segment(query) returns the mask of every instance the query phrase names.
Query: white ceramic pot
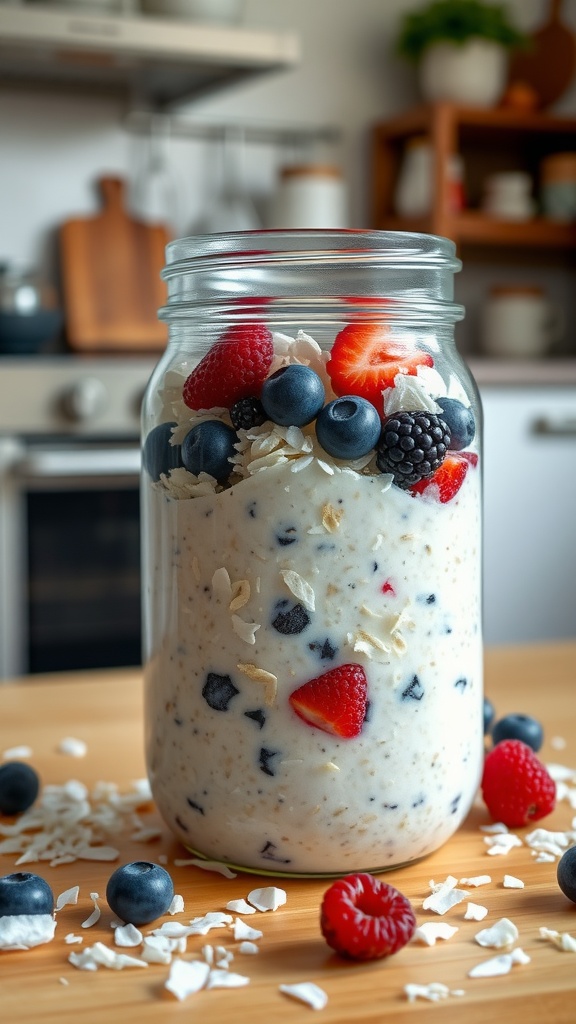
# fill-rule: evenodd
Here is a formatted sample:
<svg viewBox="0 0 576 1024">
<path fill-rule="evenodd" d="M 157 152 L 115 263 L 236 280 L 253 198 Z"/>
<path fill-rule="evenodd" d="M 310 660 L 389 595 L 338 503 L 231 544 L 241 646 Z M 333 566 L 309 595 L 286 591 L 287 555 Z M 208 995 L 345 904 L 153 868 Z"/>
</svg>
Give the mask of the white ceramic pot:
<svg viewBox="0 0 576 1024">
<path fill-rule="evenodd" d="M 422 95 L 429 102 L 448 101 L 471 106 L 492 106 L 498 102 L 505 90 L 508 67 L 508 51 L 497 43 L 477 38 L 462 44 L 447 42 L 434 43 L 425 50 L 419 65 L 419 78 Z"/>
</svg>

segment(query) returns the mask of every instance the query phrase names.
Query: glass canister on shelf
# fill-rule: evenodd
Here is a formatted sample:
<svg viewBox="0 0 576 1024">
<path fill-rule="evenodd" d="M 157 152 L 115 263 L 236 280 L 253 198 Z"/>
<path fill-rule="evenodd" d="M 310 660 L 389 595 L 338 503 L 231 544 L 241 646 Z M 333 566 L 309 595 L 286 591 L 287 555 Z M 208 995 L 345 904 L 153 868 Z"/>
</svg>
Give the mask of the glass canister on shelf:
<svg viewBox="0 0 576 1024">
<path fill-rule="evenodd" d="M 267 231 L 182 239 L 169 244 L 165 272 L 169 299 L 160 316 L 170 324 L 169 346 L 151 378 L 144 405 L 142 490 L 147 767 L 154 797 L 169 828 L 194 853 L 259 873 L 298 875 L 382 870 L 418 859 L 442 845 L 464 820 L 477 790 L 483 758 L 481 579 L 480 405 L 476 386 L 454 347 L 454 325 L 464 313 L 453 301 L 453 274 L 460 268 L 453 242 L 435 236 L 390 232 Z"/>
</svg>

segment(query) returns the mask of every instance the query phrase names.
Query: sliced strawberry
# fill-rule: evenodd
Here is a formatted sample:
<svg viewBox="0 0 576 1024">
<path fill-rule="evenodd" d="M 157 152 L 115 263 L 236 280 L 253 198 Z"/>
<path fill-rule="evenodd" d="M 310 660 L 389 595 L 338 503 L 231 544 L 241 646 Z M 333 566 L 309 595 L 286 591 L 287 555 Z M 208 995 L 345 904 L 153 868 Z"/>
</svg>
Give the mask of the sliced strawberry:
<svg viewBox="0 0 576 1024">
<path fill-rule="evenodd" d="M 350 394 L 359 395 L 374 404 L 378 410 L 382 410 L 382 390 L 393 386 L 397 374 L 415 375 L 419 365 L 433 366 L 433 360 L 430 354 L 391 337 L 389 329 L 385 324 L 348 324 L 336 337 L 327 366 L 334 391 L 339 396 Z"/>
<path fill-rule="evenodd" d="M 396 592 L 393 584 L 389 578 L 381 585 L 381 592 L 384 594 L 391 594 L 392 596 L 396 596 Z"/>
<path fill-rule="evenodd" d="M 186 379 L 183 390 L 183 401 L 190 409 L 210 409 L 214 407 L 230 408 L 238 399 L 249 397 L 258 397 L 263 383 L 268 374 L 274 353 L 272 335 L 263 324 L 240 324 L 229 328 L 207 353 Z"/>
<path fill-rule="evenodd" d="M 465 452 L 449 452 L 440 466 L 433 475 L 420 481 L 409 488 L 411 494 L 421 494 L 434 485 L 438 490 L 438 496 L 441 503 L 446 503 L 453 499 L 461 487 L 470 466 L 476 467 L 478 460 L 477 453 Z"/>
<path fill-rule="evenodd" d="M 359 734 L 366 715 L 367 693 L 367 680 L 362 666 L 355 664 L 344 664 L 308 681 L 293 692 L 289 697 L 289 701 L 294 710 L 307 724 L 337 736 L 352 738 Z"/>
</svg>

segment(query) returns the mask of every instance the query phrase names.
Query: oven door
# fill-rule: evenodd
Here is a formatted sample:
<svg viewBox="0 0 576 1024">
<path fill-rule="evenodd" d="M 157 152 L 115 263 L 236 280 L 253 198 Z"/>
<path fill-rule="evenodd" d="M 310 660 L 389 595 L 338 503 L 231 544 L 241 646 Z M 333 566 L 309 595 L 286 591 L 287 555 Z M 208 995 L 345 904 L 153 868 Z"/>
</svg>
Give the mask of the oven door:
<svg viewBox="0 0 576 1024">
<path fill-rule="evenodd" d="M 0 438 L 0 678 L 30 673 L 139 664 L 141 660 L 139 483 L 140 455 L 137 441 L 90 443 L 76 440 L 28 441 Z"/>
</svg>

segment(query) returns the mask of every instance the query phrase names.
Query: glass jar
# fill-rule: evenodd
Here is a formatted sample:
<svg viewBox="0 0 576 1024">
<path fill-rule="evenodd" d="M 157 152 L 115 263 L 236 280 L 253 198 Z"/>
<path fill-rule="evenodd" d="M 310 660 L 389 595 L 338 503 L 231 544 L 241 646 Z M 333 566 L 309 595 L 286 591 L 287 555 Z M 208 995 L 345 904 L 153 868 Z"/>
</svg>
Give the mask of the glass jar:
<svg viewBox="0 0 576 1024">
<path fill-rule="evenodd" d="M 481 414 L 477 390 L 454 345 L 454 324 L 464 313 L 453 301 L 453 273 L 460 268 L 452 241 L 419 233 L 310 231 L 240 233 L 183 239 L 168 245 L 165 273 L 169 299 L 160 314 L 171 328 L 168 348 L 151 378 L 144 405 L 142 484 L 147 765 L 154 798 L 165 821 L 186 847 L 202 856 L 261 873 L 304 875 L 387 869 L 420 858 L 442 845 L 464 820 L 478 787 L 483 754 L 481 602 Z"/>
</svg>

